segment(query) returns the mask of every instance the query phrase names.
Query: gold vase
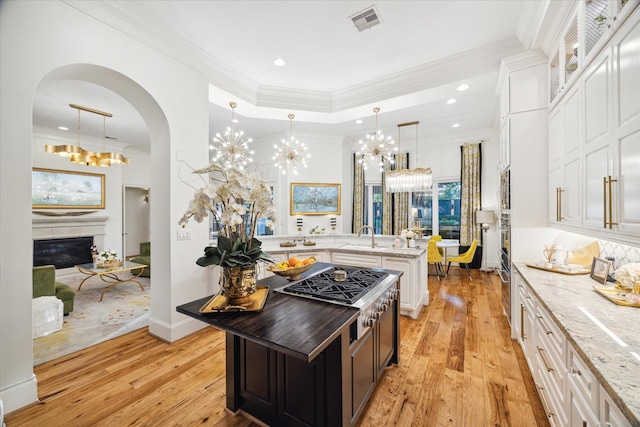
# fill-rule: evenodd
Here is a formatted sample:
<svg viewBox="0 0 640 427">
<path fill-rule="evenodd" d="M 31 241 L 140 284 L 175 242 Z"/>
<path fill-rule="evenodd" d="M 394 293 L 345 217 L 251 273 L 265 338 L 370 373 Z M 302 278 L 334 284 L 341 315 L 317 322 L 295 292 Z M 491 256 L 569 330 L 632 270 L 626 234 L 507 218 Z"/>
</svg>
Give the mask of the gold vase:
<svg viewBox="0 0 640 427">
<path fill-rule="evenodd" d="M 222 267 L 222 270 L 219 283 L 222 290 L 222 295 L 226 296 L 228 301 L 229 305 L 242 305 L 250 302 L 250 296 L 256 292 L 256 263 L 249 266 L 235 267 Z"/>
</svg>

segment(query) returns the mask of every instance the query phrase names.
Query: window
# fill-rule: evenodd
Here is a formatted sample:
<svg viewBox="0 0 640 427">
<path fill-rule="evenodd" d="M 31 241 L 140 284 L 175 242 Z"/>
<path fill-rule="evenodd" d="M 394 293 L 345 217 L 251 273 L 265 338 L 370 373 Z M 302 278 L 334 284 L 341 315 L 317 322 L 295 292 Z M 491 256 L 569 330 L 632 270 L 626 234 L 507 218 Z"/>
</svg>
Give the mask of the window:
<svg viewBox="0 0 640 427">
<path fill-rule="evenodd" d="M 371 225 L 374 231 L 374 234 L 382 234 L 382 217 L 383 213 L 382 204 L 382 185 L 378 184 L 365 184 L 364 205 L 364 225 Z M 364 231 L 368 233 L 368 229 Z"/>
<path fill-rule="evenodd" d="M 454 239 L 458 240 L 460 236 L 460 204 L 461 182 L 456 182 L 438 183 L 438 230 L 443 239 Z"/>
<path fill-rule="evenodd" d="M 440 235 L 445 239 L 454 239 L 458 240 L 460 235 L 460 202 L 461 184 L 458 180 L 451 182 L 446 182 L 434 183 L 434 191 L 437 187 L 438 195 L 437 200 L 433 200 L 432 192 L 418 192 L 412 193 L 411 206 L 412 223 L 414 228 L 423 228 L 423 235 Z"/>
</svg>

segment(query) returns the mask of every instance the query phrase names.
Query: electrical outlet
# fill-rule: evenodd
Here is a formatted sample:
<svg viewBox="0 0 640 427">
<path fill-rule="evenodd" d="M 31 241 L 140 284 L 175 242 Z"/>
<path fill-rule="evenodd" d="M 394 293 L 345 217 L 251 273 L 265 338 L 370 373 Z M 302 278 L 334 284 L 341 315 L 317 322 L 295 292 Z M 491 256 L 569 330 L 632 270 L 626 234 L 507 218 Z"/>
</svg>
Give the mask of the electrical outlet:
<svg viewBox="0 0 640 427">
<path fill-rule="evenodd" d="M 177 232 L 177 240 L 190 240 L 191 238 L 191 230 L 189 229 L 179 229 Z"/>
</svg>

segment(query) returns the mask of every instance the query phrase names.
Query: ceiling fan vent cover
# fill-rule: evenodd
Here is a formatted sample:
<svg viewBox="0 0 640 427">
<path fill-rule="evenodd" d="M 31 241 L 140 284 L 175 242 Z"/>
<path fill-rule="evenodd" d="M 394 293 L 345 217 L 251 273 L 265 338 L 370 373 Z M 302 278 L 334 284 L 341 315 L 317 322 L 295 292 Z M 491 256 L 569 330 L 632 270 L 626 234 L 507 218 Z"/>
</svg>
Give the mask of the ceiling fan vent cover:
<svg viewBox="0 0 640 427">
<path fill-rule="evenodd" d="M 357 29 L 361 32 L 364 30 L 369 29 L 381 23 L 380 17 L 374 5 L 368 8 L 351 16 L 350 18 L 354 24 Z"/>
</svg>

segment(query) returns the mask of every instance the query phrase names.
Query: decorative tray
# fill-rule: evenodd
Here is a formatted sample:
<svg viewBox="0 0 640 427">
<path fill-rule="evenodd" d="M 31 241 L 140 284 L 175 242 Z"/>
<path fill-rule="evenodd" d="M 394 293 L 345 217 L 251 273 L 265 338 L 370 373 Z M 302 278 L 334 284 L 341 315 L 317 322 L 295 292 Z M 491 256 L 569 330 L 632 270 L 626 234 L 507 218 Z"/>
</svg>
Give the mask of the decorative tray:
<svg viewBox="0 0 640 427">
<path fill-rule="evenodd" d="M 316 242 L 310 241 L 304 241 L 303 244 L 305 246 L 315 246 L 316 244 Z"/>
<path fill-rule="evenodd" d="M 287 242 L 282 242 L 279 244 L 281 248 L 282 247 L 294 247 L 296 246 L 296 242 L 294 241 L 285 241 Z"/>
<path fill-rule="evenodd" d="M 612 286 L 594 285 L 594 290 L 604 297 L 618 305 L 632 307 L 640 307 L 640 295 L 634 294 L 622 288 L 616 286 Z"/>
<path fill-rule="evenodd" d="M 226 297 L 220 294 L 216 295 L 209 300 L 205 305 L 200 308 L 199 312 L 202 314 L 212 314 L 230 312 L 254 312 L 263 310 L 269 291 L 269 286 L 257 286 L 256 292 L 250 296 L 250 302 L 245 305 L 229 305 Z"/>
<path fill-rule="evenodd" d="M 556 266 L 548 267 L 546 262 L 533 262 L 525 264 L 529 267 L 547 271 L 557 273 L 569 275 L 576 275 L 589 274 L 591 270 L 588 268 L 580 265 L 574 264 Z"/>
</svg>

